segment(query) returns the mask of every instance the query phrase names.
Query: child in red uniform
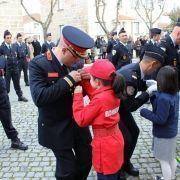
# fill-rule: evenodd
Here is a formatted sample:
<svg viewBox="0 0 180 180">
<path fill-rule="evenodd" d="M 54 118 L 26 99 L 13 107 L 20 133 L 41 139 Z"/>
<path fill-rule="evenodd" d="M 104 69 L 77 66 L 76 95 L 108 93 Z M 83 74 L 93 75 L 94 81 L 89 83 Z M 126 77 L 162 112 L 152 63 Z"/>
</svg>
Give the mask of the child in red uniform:
<svg viewBox="0 0 180 180">
<path fill-rule="evenodd" d="M 124 90 L 125 83 L 123 77 L 116 74 L 115 72 L 115 68 L 111 62 L 107 60 L 98 60 L 89 68 L 86 71 L 90 73 L 91 77 L 90 82 L 88 85 L 90 94 L 88 94 L 90 98 L 90 104 L 84 107 L 83 100 L 82 86 L 76 86 L 74 93 L 73 110 L 74 118 L 77 123 L 80 127 L 91 125 L 93 130 L 94 138 L 92 142 L 92 148 L 93 164 L 94 168 L 97 172 L 98 180 L 118 180 L 118 171 L 120 170 L 123 163 L 123 159 L 124 141 L 121 132 L 118 127 L 118 123 L 120 119 L 118 111 L 120 104 L 120 97 Z M 91 91 L 93 87 L 94 91 Z M 87 82 L 86 85 L 87 88 Z"/>
</svg>

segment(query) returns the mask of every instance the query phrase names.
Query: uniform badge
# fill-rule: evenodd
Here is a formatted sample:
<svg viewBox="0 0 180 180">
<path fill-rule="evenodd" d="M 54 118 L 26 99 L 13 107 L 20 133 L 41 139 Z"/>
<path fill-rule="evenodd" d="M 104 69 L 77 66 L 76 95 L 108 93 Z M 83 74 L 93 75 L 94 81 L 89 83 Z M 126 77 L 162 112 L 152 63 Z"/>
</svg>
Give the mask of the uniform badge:
<svg viewBox="0 0 180 180">
<path fill-rule="evenodd" d="M 125 54 L 123 57 L 123 60 L 127 60 L 125 59 L 127 58 Z"/>
<path fill-rule="evenodd" d="M 114 56 L 116 54 L 116 50 L 112 50 L 112 55 Z"/>
<path fill-rule="evenodd" d="M 136 80 L 138 79 L 137 74 L 134 70 L 132 73 L 132 76 L 131 77 Z"/>
<path fill-rule="evenodd" d="M 48 77 L 51 78 L 55 78 L 59 77 L 59 74 L 55 72 L 50 72 L 52 73 L 48 73 Z"/>
</svg>

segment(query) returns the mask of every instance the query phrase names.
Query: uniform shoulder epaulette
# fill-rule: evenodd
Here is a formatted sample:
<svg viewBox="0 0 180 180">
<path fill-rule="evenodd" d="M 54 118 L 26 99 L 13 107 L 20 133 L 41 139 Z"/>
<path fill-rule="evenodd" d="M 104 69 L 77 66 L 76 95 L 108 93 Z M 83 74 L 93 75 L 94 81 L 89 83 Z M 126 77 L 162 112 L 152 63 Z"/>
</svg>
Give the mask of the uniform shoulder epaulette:
<svg viewBox="0 0 180 180">
<path fill-rule="evenodd" d="M 131 77 L 133 78 L 131 79 L 137 80 L 138 78 L 137 72 L 136 71 L 132 71 Z"/>
</svg>

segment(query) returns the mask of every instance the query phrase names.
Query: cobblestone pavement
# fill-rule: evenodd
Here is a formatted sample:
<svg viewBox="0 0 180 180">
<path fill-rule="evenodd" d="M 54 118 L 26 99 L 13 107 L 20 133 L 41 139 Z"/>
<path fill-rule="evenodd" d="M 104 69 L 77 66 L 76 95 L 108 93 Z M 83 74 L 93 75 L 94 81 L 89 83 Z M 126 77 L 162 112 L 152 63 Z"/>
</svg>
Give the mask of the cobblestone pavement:
<svg viewBox="0 0 180 180">
<path fill-rule="evenodd" d="M 12 112 L 13 123 L 19 132 L 19 136 L 29 147 L 28 151 L 23 152 L 18 150 L 14 150 L 10 149 L 10 142 L 7 138 L 0 123 L 0 179 L 49 179 L 54 179 L 55 159 L 51 151 L 47 149 L 42 147 L 38 144 L 37 137 L 37 109 L 34 105 L 31 99 L 29 88 L 24 86 L 24 82 L 21 82 L 22 87 L 25 97 L 28 97 L 29 101 L 28 103 L 18 102 L 16 94 L 14 92 L 14 88 L 11 87 L 10 100 L 11 100 Z M 132 160 L 133 164 L 140 169 L 140 178 L 136 178 L 130 177 L 127 179 L 132 180 L 140 179 L 143 180 L 152 180 L 155 175 L 161 175 L 161 170 L 158 163 L 153 157 L 151 150 L 152 139 L 151 130 L 151 123 L 144 119 L 139 116 L 139 110 L 134 115 L 137 122 L 139 126 L 141 131 L 137 147 L 134 153 Z M 177 156 L 180 157 L 180 137 L 179 135 L 177 146 Z M 89 180 L 95 180 L 95 173 L 92 171 L 88 179 Z M 176 179 L 180 179 L 180 169 L 178 169 Z"/>
</svg>

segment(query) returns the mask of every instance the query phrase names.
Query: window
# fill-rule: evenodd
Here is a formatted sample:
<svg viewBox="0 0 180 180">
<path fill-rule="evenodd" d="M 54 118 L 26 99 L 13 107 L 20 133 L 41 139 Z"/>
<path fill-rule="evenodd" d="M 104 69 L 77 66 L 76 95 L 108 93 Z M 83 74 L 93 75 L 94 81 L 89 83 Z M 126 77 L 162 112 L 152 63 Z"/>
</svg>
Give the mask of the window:
<svg viewBox="0 0 180 180">
<path fill-rule="evenodd" d="M 133 33 L 135 34 L 139 34 L 139 22 L 134 22 L 133 25 Z"/>
<path fill-rule="evenodd" d="M 63 10 L 64 9 L 65 1 L 66 0 L 58 0 L 58 10 Z"/>
</svg>

